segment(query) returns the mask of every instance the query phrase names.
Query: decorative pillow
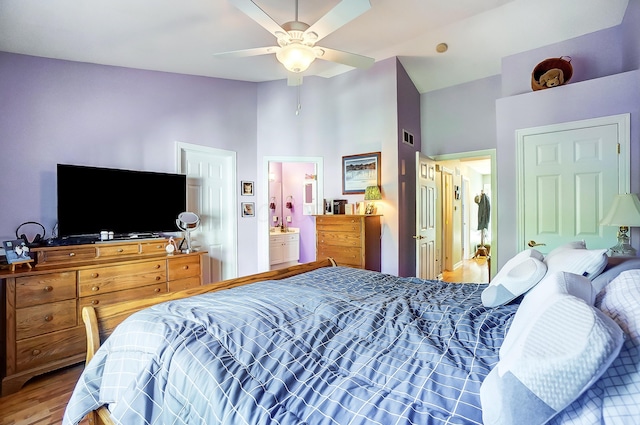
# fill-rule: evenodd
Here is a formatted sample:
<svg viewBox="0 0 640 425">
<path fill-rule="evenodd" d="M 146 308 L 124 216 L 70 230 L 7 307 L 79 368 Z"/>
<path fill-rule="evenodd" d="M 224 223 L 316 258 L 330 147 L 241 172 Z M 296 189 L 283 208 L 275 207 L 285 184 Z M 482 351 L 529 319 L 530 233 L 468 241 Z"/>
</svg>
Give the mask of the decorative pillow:
<svg viewBox="0 0 640 425">
<path fill-rule="evenodd" d="M 612 280 L 597 296 L 596 305 L 619 325 L 627 336 L 618 356 L 598 381 L 578 399 L 554 418 L 553 423 L 596 423 L 619 424 L 635 423 L 640 416 L 640 368 L 640 307 L 640 270 L 622 271 L 618 277 Z"/>
<path fill-rule="evenodd" d="M 628 270 L 636 269 L 640 269 L 640 258 L 636 258 L 627 260 L 615 265 L 608 269 L 606 269 L 592 280 L 592 284 L 596 293 L 597 294 L 618 276 L 622 272 Z"/>
<path fill-rule="evenodd" d="M 542 261 L 543 256 L 540 252 L 534 249 L 529 249 L 519 253 L 507 262 L 496 275 L 488 286 L 481 295 L 483 305 L 487 307 L 494 307 L 506 304 L 527 291 L 541 280 L 546 273 L 547 267 Z"/>
<path fill-rule="evenodd" d="M 607 249 L 598 249 L 594 250 L 582 249 L 563 249 L 559 251 L 553 250 L 544 260 L 549 272 L 565 271 L 585 276 L 592 280 L 603 271 L 607 264 L 608 258 L 607 254 Z"/>
<path fill-rule="evenodd" d="M 552 295 L 548 303 L 530 326 L 518 338 L 516 344 L 483 381 L 480 392 L 484 424 L 543 424 L 575 400 L 603 374 L 618 354 L 624 340 L 623 332 L 613 320 L 600 311 L 574 296 L 565 294 Z"/>
<path fill-rule="evenodd" d="M 547 273 L 541 281 L 525 295 L 514 317 L 499 351 L 500 359 L 504 358 L 511 349 L 521 334 L 525 333 L 527 329 L 544 310 L 549 303 L 549 299 L 556 295 L 572 295 L 584 301 L 590 305 L 594 304 L 596 294 L 588 278 L 568 272 L 556 272 L 554 273 Z"/>
<path fill-rule="evenodd" d="M 565 250 L 578 249 L 586 249 L 586 242 L 583 240 L 580 240 L 576 241 L 570 242 L 555 248 L 547 254 L 545 258 L 553 258 L 555 255 L 560 253 Z"/>
</svg>

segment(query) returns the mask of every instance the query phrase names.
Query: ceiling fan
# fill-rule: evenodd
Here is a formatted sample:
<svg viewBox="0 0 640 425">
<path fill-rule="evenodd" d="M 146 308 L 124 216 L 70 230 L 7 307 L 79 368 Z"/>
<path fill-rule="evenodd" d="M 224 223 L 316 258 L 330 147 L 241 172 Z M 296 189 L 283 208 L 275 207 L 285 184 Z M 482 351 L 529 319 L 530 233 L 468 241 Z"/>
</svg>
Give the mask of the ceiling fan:
<svg viewBox="0 0 640 425">
<path fill-rule="evenodd" d="M 219 53 L 214 56 L 235 58 L 271 54 L 275 54 L 277 59 L 289 72 L 289 85 L 299 85 L 302 81 L 301 73 L 308 69 L 312 62 L 317 58 L 358 68 L 367 68 L 374 63 L 374 59 L 368 57 L 315 45 L 319 41 L 342 26 L 371 9 L 370 0 L 343 0 L 311 26 L 298 20 L 298 0 L 295 0 L 295 20 L 279 25 L 265 12 L 251 0 L 229 0 L 233 5 L 243 12 L 276 37 L 278 45 Z"/>
</svg>

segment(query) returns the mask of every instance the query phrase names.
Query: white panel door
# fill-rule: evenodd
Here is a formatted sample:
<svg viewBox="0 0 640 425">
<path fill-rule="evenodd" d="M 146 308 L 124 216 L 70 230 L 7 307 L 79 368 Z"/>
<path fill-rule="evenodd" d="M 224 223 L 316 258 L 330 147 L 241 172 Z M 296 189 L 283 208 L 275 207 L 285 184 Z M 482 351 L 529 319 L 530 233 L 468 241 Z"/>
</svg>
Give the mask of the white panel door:
<svg viewBox="0 0 640 425">
<path fill-rule="evenodd" d="M 184 144 L 179 144 L 179 171 L 187 175 L 187 209 L 201 216 L 201 224 L 198 230 L 192 234 L 194 246 L 198 249 L 207 251 L 204 281 L 206 283 L 229 279 L 237 276 L 237 250 L 236 235 L 237 223 L 235 186 L 235 152 Z"/>
<path fill-rule="evenodd" d="M 558 246 L 574 240 L 585 240 L 588 249 L 606 248 L 614 244 L 616 239 L 616 228 L 611 226 L 601 226 L 599 222 L 609 209 L 614 195 L 628 186 L 629 176 L 625 174 L 628 147 L 620 137 L 625 133 L 618 122 L 608 123 L 580 122 L 552 130 L 546 129 L 520 134 L 519 141 L 520 186 L 519 193 L 519 207 L 522 226 L 519 250 L 540 243 L 536 248 L 545 253 Z"/>
<path fill-rule="evenodd" d="M 416 234 L 414 237 L 416 240 L 416 276 L 423 279 L 436 279 L 439 273 L 437 266 L 436 245 L 436 186 L 435 173 L 436 162 L 417 151 L 417 162 L 416 225 Z"/>
</svg>

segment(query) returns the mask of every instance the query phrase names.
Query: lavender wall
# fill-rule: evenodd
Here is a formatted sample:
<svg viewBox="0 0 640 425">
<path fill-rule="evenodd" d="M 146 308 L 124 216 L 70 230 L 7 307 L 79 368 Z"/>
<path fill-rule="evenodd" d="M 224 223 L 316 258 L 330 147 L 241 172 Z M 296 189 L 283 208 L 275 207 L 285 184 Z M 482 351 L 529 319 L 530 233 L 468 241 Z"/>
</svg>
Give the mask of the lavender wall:
<svg viewBox="0 0 640 425">
<path fill-rule="evenodd" d="M 519 250 L 512 232 L 516 227 L 516 172 L 515 163 L 516 157 L 515 130 L 525 128 L 623 113 L 631 113 L 631 190 L 636 193 L 640 191 L 640 133 L 639 127 L 640 91 L 640 23 L 640 0 L 630 0 L 624 20 L 619 26 L 542 48 L 503 58 L 501 75 L 445 89 L 423 94 L 421 100 L 422 109 L 423 153 L 434 155 L 497 148 L 497 193 L 493 195 L 500 213 L 498 225 L 499 251 L 492 255 L 499 267 Z M 537 63 L 548 57 L 571 56 L 575 74 L 567 85 L 558 88 L 532 92 L 530 84 L 531 72 Z M 637 249 L 640 244 L 640 229 L 633 229 L 632 240 Z"/>
<path fill-rule="evenodd" d="M 0 239 L 13 239 L 17 225 L 32 220 L 45 224 L 49 236 L 56 220 L 56 162 L 155 171 L 174 172 L 176 168 L 175 142 L 179 141 L 237 151 L 237 180 L 256 180 L 256 84 L 47 59 L 0 52 L 0 90 L 3 100 L 0 105 L 0 191 L 3 201 L 0 210 Z M 239 251 L 247 254 L 239 257 L 239 273 L 246 274 L 255 271 L 255 219 L 246 219 L 238 231 Z M 79 184 L 78 189 L 80 203 L 83 190 L 92 190 Z"/>
<path fill-rule="evenodd" d="M 315 221 L 313 217 L 303 214 L 303 182 L 306 175 L 316 174 L 314 164 L 301 162 L 282 163 L 282 175 L 283 203 L 286 204 L 287 197 L 291 196 L 293 207 L 290 211 L 283 204 L 283 220 L 287 216 L 292 216 L 292 221 L 287 226 L 300 228 L 300 262 L 303 263 L 313 261 L 316 259 L 315 247 L 316 243 L 315 232 Z"/>
</svg>

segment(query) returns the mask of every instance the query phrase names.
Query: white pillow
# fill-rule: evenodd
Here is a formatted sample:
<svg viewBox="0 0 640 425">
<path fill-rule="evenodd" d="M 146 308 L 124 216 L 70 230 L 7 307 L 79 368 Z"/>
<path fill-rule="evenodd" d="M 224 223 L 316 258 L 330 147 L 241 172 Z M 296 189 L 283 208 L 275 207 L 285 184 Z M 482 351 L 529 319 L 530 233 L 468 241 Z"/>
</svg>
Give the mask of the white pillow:
<svg viewBox="0 0 640 425">
<path fill-rule="evenodd" d="M 543 260 L 547 266 L 548 272 L 565 271 L 585 276 L 592 280 L 603 271 L 608 262 L 607 249 L 598 249 L 594 250 L 582 249 L 563 249 L 557 252 L 554 250 Z"/>
<path fill-rule="evenodd" d="M 565 250 L 572 249 L 586 249 L 586 242 L 583 240 L 577 240 L 579 241 L 575 241 L 564 244 L 555 248 L 547 254 L 545 258 L 551 258 L 555 255 Z"/>
<path fill-rule="evenodd" d="M 482 302 L 485 307 L 493 307 L 506 304 L 527 291 L 541 280 L 546 273 L 547 269 L 546 265 L 542 262 L 543 256 L 540 252 L 534 249 L 529 249 L 519 253 L 507 262 L 496 275 L 486 289 L 482 292 L 481 296 Z"/>
<path fill-rule="evenodd" d="M 596 294 L 588 278 L 568 272 L 556 272 L 554 273 L 547 273 L 545 277 L 532 289 L 525 295 L 514 317 L 499 351 L 500 359 L 504 358 L 513 347 L 519 336 L 524 333 L 527 329 L 544 310 L 549 303 L 551 299 L 557 295 L 573 295 L 590 305 L 594 304 Z"/>
<path fill-rule="evenodd" d="M 613 320 L 600 311 L 574 296 L 565 294 L 554 294 L 541 312 L 520 336 L 513 348 L 498 363 L 482 383 L 480 394 L 483 413 L 483 423 L 496 425 L 521 423 L 530 425 L 543 424 L 575 400 L 603 374 L 618 354 L 624 340 L 623 332 Z"/>
</svg>

